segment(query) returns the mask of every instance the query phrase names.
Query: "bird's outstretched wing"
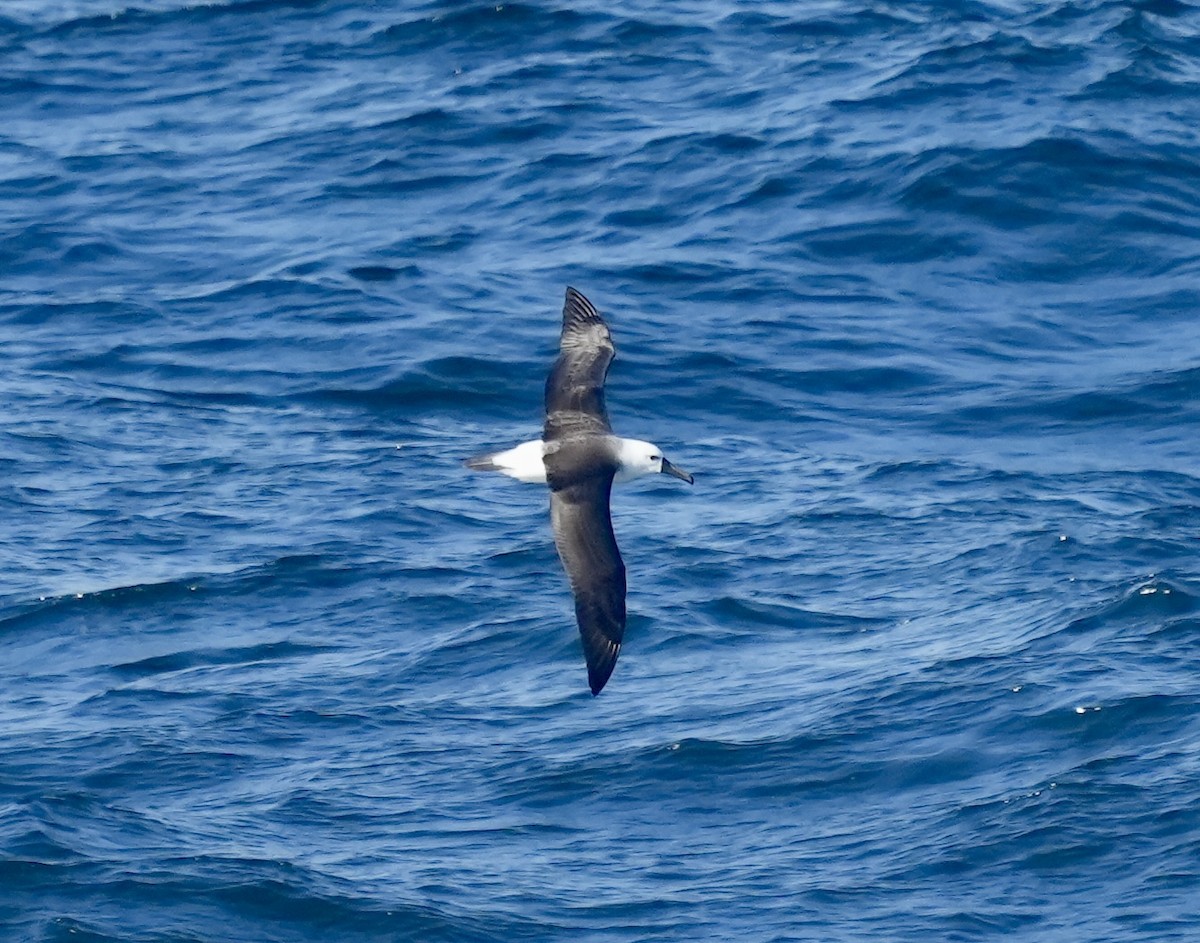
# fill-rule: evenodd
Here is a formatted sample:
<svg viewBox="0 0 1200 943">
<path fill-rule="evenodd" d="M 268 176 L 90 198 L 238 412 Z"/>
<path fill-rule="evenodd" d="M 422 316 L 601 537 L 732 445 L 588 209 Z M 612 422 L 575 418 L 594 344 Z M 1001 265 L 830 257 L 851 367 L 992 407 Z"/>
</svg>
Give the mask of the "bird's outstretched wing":
<svg viewBox="0 0 1200 943">
<path fill-rule="evenodd" d="M 615 350 L 608 327 L 591 302 L 575 289 L 567 287 L 563 312 L 563 322 L 559 355 L 546 382 L 545 395 L 546 414 L 543 438 L 547 442 L 580 434 L 611 434 L 604 399 L 604 384 Z"/>
<path fill-rule="evenodd" d="M 615 667 L 626 623 L 626 585 L 625 570 L 612 528 L 609 505 L 614 468 L 555 490 L 551 490 L 551 520 L 556 545 L 574 595 L 576 614 L 587 664 L 591 691 L 595 696 L 605 686 Z"/>
</svg>

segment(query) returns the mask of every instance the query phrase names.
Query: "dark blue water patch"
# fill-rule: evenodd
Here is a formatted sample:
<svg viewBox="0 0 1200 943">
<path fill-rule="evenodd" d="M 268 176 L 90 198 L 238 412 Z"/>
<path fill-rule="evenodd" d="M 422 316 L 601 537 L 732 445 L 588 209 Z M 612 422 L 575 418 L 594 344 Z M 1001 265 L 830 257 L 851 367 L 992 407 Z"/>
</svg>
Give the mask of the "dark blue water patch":
<svg viewBox="0 0 1200 943">
<path fill-rule="evenodd" d="M 27 227 L 18 233 L 10 235 L 0 243 L 0 260 L 7 269 L 16 273 L 33 269 L 44 268 L 47 263 L 66 263 L 90 261 L 88 246 L 99 245 L 83 231 L 57 226 L 39 224 Z M 108 245 L 105 250 L 109 254 L 117 254 L 115 247 Z"/>
<path fill-rule="evenodd" d="M 864 35 L 912 27 L 913 20 L 901 12 L 859 3 L 850 18 L 829 16 L 819 9 L 783 12 L 768 10 L 741 10 L 729 13 L 722 19 L 722 24 L 744 34 L 766 34 L 773 37 L 780 37 L 791 43 L 801 43 L 806 46 L 819 48 L 833 39 L 854 40 Z"/>
<path fill-rule="evenodd" d="M 382 194 L 393 196 L 404 194 L 418 194 L 428 191 L 452 191 L 483 180 L 487 177 L 487 168 L 480 168 L 476 173 L 443 173 L 431 168 L 429 172 L 415 172 L 411 164 L 382 161 L 355 175 L 351 181 L 332 189 L 324 195 L 341 200 L 378 198 Z M 461 248 L 469 244 L 465 235 L 469 230 L 463 229 L 458 241 L 446 244 L 448 248 Z"/>
<path fill-rule="evenodd" d="M 35 302 L 18 306 L 9 304 L 0 308 L 6 324 L 23 327 L 22 333 L 9 337 L 8 344 L 19 342 L 17 338 L 51 334 L 60 337 L 77 340 L 84 336 L 104 336 L 136 324 L 148 330 L 161 323 L 162 311 L 155 306 L 142 304 L 130 299 L 119 301 L 98 301 L 71 303 Z"/>
<path fill-rule="evenodd" d="M 977 97 L 988 98 L 992 93 L 1011 94 L 1014 88 L 1027 87 L 1039 78 L 1043 81 L 1054 81 L 1060 72 L 1086 67 L 1089 61 L 1085 49 L 1071 44 L 1053 45 L 1033 40 L 1025 36 L 995 32 L 983 38 L 952 42 L 921 55 L 899 74 L 873 88 L 868 101 L 871 108 L 930 106 L 942 99 Z M 1006 64 L 1004 69 L 996 70 L 997 60 Z"/>
<path fill-rule="evenodd" d="M 1152 694 L 1129 697 L 1107 704 L 1089 704 L 1067 705 L 1032 718 L 1030 726 L 1077 746 L 1092 748 L 1098 745 L 1115 748 L 1130 738 L 1171 736 L 1178 728 L 1179 720 L 1195 708 L 1194 699 L 1190 697 Z"/>
<path fill-rule="evenodd" d="M 327 649 L 317 646 L 301 645 L 285 641 L 238 648 L 204 649 L 151 657 L 124 664 L 115 664 L 110 668 L 115 674 L 135 678 L 147 677 L 163 673 L 171 673 L 202 666 L 243 665 L 296 657 L 304 657 Z"/>
<path fill-rule="evenodd" d="M 317 399 L 339 404 L 350 404 L 375 410 L 404 410 L 410 415 L 442 414 L 452 409 L 477 410 L 480 417 L 491 415 L 513 415 L 522 405 L 514 395 L 510 380 L 513 366 L 465 356 L 438 359 L 425 363 L 402 377 L 378 387 L 365 389 L 333 388 L 318 391 L 311 395 Z M 531 408 L 529 415 L 536 415 Z"/>
<path fill-rule="evenodd" d="M 755 180 L 752 189 L 739 199 L 735 205 L 739 207 L 753 208 L 783 200 L 793 196 L 800 191 L 799 181 L 790 176 L 769 175 Z"/>
<path fill-rule="evenodd" d="M 661 205 L 631 209 L 625 209 L 611 213 L 604 217 L 603 222 L 607 225 L 627 229 L 645 226 L 650 227 L 657 227 L 682 218 Z"/>
<path fill-rule="evenodd" d="M 1130 149 L 1127 142 L 1115 140 L 1102 145 L 1070 138 L 1033 141 L 1012 152 L 943 153 L 923 156 L 922 164 L 913 170 L 901 198 L 910 206 L 967 216 L 1003 230 L 1023 231 L 1032 226 L 1054 225 L 1062 218 L 1064 192 L 1077 192 L 1081 227 L 1093 213 L 1086 195 L 1092 187 L 1119 194 L 1126 207 L 1109 228 L 1124 235 L 1126 260 L 1103 254 L 1096 259 L 1117 263 L 1117 271 L 1132 271 L 1139 247 L 1130 240 L 1133 233 L 1195 238 L 1192 228 L 1178 229 L 1180 218 L 1172 210 L 1175 204 L 1194 204 L 1195 188 L 1178 189 L 1181 172 L 1185 178 L 1194 175 L 1191 158 L 1172 146 L 1148 157 L 1143 148 Z M 1096 228 L 1089 226 L 1078 233 L 1092 239 Z M 1154 265 L 1152 254 L 1146 254 L 1144 265 Z M 1045 278 L 1051 269 L 1042 265 L 1038 270 Z M 1115 269 L 1110 263 L 1104 267 L 1110 275 Z M 1072 185 L 1063 188 L 1068 175 Z"/>
<path fill-rule="evenodd" d="M 61 628 L 65 622 L 84 625 L 106 612 L 119 616 L 135 614 L 140 610 L 157 613 L 165 609 L 209 605 L 213 599 L 225 599 L 241 595 L 285 598 L 299 586 L 335 591 L 372 577 L 365 569 L 340 567 L 337 562 L 314 555 L 299 555 L 225 574 L 195 574 L 186 578 L 159 583 L 135 585 L 43 599 L 33 602 L 14 602 L 0 621 L 5 631 L 24 631 L 38 627 L 55 626 Z"/>
<path fill-rule="evenodd" d="M 54 173 L 45 172 L 24 176 L 6 176 L 0 180 L 0 195 L 7 200 L 55 199 L 71 192 L 72 185 L 66 178 Z M 20 247 L 20 243 L 15 241 L 7 243 L 4 250 L 8 259 L 18 258 L 17 251 Z M 12 90 L 0 85 L 0 95 L 10 90 L 13 95 L 25 95 L 27 90 L 17 88 Z"/>
<path fill-rule="evenodd" d="M 537 932 L 537 922 L 474 913 L 468 908 L 445 907 L 406 902 L 401 895 L 383 905 L 362 897 L 312 869 L 280 867 L 268 861 L 240 860 L 211 856 L 190 861 L 166 862 L 172 871 L 180 867 L 192 873 L 180 879 L 153 872 L 111 879 L 92 886 L 63 882 L 70 895 L 54 903 L 72 916 L 28 923 L 29 930 L 53 925 L 54 939 L 195 940 L 186 928 L 218 919 L 223 914 L 230 933 L 252 933 L 264 941 L 295 941 L 333 932 L 349 940 L 494 940 L 499 932 Z M 132 937 L 118 902 L 124 900 L 138 907 L 151 924 L 178 926 L 179 930 L 143 930 Z"/>
<path fill-rule="evenodd" d="M 320 0 L 230 0 L 197 8 L 188 6 L 176 7 L 166 6 L 160 9 L 132 6 L 122 6 L 109 12 L 63 18 L 43 29 L 48 37 L 91 38 L 112 40 L 130 35 L 144 37 L 160 28 L 189 23 L 201 26 L 208 26 L 241 14 L 251 20 L 253 15 L 263 13 L 275 15 L 292 11 L 303 11 L 320 5 Z"/>
<path fill-rule="evenodd" d="M 228 311 L 254 304 L 270 309 L 284 316 L 309 316 L 318 314 L 322 308 L 338 308 L 361 297 L 356 291 L 334 289 L 307 279 L 273 276 L 222 283 L 200 294 L 179 299 L 171 306 L 175 311 L 184 314 L 196 310 Z"/>
<path fill-rule="evenodd" d="M 508 51 L 526 52 L 533 48 L 559 48 L 559 44 L 571 38 L 588 19 L 583 15 L 571 10 L 550 10 L 539 5 L 518 3 L 499 5 L 480 4 L 466 7 L 456 5 L 432 4 L 422 16 L 388 26 L 382 35 L 400 51 L 409 52 L 448 48 L 461 54 L 474 50 L 487 49 L 493 52 Z"/>
<path fill-rule="evenodd" d="M 884 627 L 885 621 L 843 614 L 809 610 L 802 607 L 800 599 L 789 600 L 723 596 L 714 598 L 698 611 L 689 611 L 690 620 L 704 615 L 716 626 L 720 627 L 723 637 L 730 642 L 740 637 L 752 635 L 761 639 L 764 633 L 780 633 L 786 635 L 793 633 L 854 634 L 868 632 Z"/>
<path fill-rule="evenodd" d="M 412 267 L 404 270 L 385 265 L 364 265 L 354 267 L 348 270 L 348 274 L 357 279 L 367 282 L 387 282 L 395 280 L 400 274 L 415 275 L 419 271 Z"/>
<path fill-rule="evenodd" d="M 957 234 L 920 231 L 901 219 L 886 219 L 864 223 L 854 223 L 823 228 L 809 234 L 804 238 L 804 245 L 813 258 L 821 260 L 848 260 L 858 257 L 879 264 L 908 264 L 949 257 L 973 255 L 977 251 L 973 241 Z"/>
<path fill-rule="evenodd" d="M 1200 601 L 1187 587 L 1162 578 L 1156 578 L 1146 582 L 1141 582 L 1129 590 L 1120 601 L 1107 606 L 1102 612 L 1073 622 L 1070 627 L 1072 631 L 1087 632 L 1102 626 L 1147 620 L 1156 621 L 1168 617 L 1174 617 L 1195 612 Z"/>
<path fill-rule="evenodd" d="M 1014 422 L 1023 422 L 1030 416 L 1038 416 L 1047 428 L 1094 425 L 1120 427 L 1135 423 L 1144 429 L 1173 429 L 1185 423 L 1196 410 L 1195 370 L 1187 369 L 1172 375 L 1157 373 L 1127 377 L 1106 388 L 1089 390 L 1069 391 L 1061 387 L 1053 390 L 1026 391 L 1006 402 L 964 406 L 955 416 L 945 418 L 966 425 L 984 424 L 996 430 Z"/>
</svg>

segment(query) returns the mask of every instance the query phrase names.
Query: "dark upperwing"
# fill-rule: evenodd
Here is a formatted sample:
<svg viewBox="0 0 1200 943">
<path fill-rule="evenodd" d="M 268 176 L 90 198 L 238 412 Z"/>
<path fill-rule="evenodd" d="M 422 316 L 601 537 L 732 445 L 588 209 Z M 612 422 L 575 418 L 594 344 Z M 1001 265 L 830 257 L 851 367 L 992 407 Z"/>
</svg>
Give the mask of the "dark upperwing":
<svg viewBox="0 0 1200 943">
<path fill-rule="evenodd" d="M 611 434 L 604 398 L 604 384 L 615 350 L 608 327 L 593 305 L 575 289 L 567 287 L 564 306 L 560 353 L 547 379 L 545 391 L 545 423 L 543 437 L 546 442 L 579 434 Z"/>
<path fill-rule="evenodd" d="M 577 620 L 588 668 L 589 684 L 593 696 L 599 694 L 614 670 L 626 624 L 626 582 L 625 569 L 615 540 L 609 509 L 609 498 L 615 467 L 604 473 L 587 477 L 559 490 L 551 489 L 551 519 L 556 546 L 573 591 Z"/>
</svg>

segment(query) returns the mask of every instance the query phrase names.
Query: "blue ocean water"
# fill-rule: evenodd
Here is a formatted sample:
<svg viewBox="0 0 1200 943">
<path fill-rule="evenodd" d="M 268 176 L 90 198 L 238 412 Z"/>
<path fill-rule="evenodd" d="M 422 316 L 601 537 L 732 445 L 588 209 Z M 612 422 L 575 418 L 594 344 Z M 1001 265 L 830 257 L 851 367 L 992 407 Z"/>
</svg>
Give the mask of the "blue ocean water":
<svg viewBox="0 0 1200 943">
<path fill-rule="evenodd" d="M 928 3 L 905 0 L 651 3 L 5 0 L 0 23 L 0 940 L 61 941 L 888 940 L 1193 941 L 1200 937 L 1200 6 L 1179 0 Z M 697 482 L 637 482 L 615 494 L 614 521 L 630 575 L 630 622 L 618 670 L 599 699 L 589 695 L 568 591 L 549 534 L 544 490 L 463 470 L 462 456 L 536 436 L 565 285 L 583 290 L 611 320 L 618 348 L 607 399 L 617 432 L 658 442 Z"/>
</svg>

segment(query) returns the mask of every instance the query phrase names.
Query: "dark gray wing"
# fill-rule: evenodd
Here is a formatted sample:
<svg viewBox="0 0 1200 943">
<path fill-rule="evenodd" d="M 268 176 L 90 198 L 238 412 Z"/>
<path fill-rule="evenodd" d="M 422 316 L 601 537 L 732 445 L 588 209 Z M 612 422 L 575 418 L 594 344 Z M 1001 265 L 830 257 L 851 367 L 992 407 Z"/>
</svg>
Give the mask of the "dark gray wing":
<svg viewBox="0 0 1200 943">
<path fill-rule="evenodd" d="M 609 498 L 615 468 L 558 489 L 551 490 L 551 519 L 556 545 L 574 595 L 576 614 L 588 669 L 589 685 L 593 695 L 598 694 L 613 673 L 626 623 L 626 584 L 625 569 L 615 540 L 609 509 Z"/>
<path fill-rule="evenodd" d="M 608 327 L 594 307 L 585 297 L 573 288 L 567 288 L 563 312 L 563 322 L 559 355 L 546 382 L 545 395 L 546 414 L 543 438 L 547 441 L 579 434 L 611 434 L 604 399 L 604 384 L 615 350 Z"/>
</svg>

